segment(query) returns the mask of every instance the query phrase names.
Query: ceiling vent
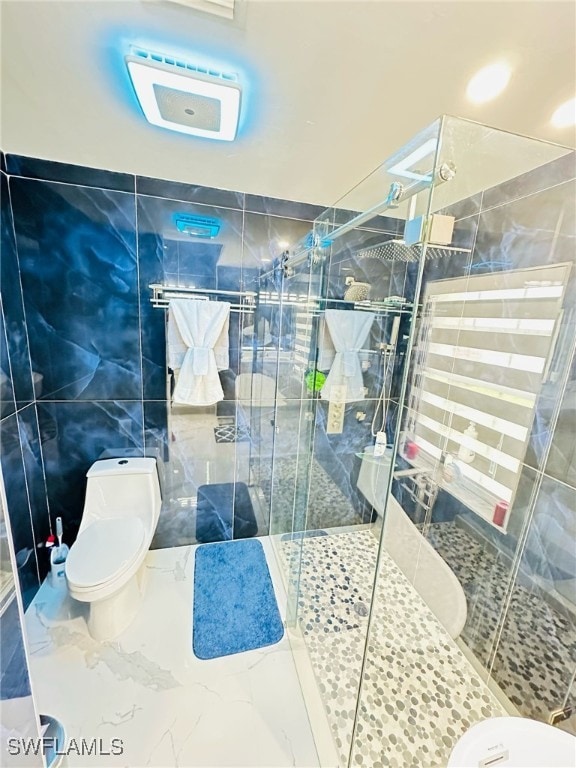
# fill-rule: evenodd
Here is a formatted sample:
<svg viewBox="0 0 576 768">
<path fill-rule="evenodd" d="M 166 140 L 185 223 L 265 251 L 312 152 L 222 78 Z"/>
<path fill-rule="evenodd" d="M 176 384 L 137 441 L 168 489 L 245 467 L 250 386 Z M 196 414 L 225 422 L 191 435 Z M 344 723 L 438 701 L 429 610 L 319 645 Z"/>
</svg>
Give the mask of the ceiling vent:
<svg viewBox="0 0 576 768">
<path fill-rule="evenodd" d="M 165 0 L 168 2 L 180 5 L 198 11 L 206 13 L 226 19 L 233 20 L 235 9 L 235 0 Z"/>
<path fill-rule="evenodd" d="M 221 72 L 215 69 L 197 66 L 181 60 L 137 49 L 125 57 L 127 66 L 137 96 L 145 116 L 150 123 L 171 130 L 203 138 L 231 141 L 236 137 L 241 101 L 241 87 L 235 74 Z"/>
</svg>

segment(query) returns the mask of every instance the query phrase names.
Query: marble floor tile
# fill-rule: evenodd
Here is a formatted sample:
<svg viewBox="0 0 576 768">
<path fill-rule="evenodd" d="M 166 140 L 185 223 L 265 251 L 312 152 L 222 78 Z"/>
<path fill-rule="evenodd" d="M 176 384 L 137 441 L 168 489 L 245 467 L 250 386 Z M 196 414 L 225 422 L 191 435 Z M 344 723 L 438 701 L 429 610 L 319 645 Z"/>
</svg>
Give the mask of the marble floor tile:
<svg viewBox="0 0 576 768">
<path fill-rule="evenodd" d="M 316 767 L 319 763 L 287 636 L 274 646 L 209 661 L 197 660 L 192 651 L 192 594 L 195 545 L 150 551 L 145 562 L 145 593 L 137 618 L 116 641 L 99 643 L 87 633 L 84 607 L 44 582 L 26 616 L 32 682 L 39 710 L 57 717 L 64 724 L 69 738 L 119 738 L 123 740 L 124 755 L 104 758 L 68 757 L 69 768 L 108 768 L 112 766 L 171 768 L 220 766 L 229 768 Z M 274 557 L 268 541 L 263 541 L 283 619 L 286 602 Z"/>
</svg>

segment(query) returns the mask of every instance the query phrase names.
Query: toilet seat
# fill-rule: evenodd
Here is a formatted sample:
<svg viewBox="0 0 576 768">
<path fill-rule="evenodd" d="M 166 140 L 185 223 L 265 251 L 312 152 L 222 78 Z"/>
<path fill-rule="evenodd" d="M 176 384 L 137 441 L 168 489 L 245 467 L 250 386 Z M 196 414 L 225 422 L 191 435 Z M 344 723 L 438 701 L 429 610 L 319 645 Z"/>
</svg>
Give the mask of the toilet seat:
<svg viewBox="0 0 576 768">
<path fill-rule="evenodd" d="M 125 518 L 111 518 L 96 520 L 82 531 L 71 548 L 66 563 L 66 577 L 75 589 L 90 589 L 103 584 L 120 575 L 132 565 L 140 553 L 144 539 L 144 527 L 140 518 L 129 517 Z"/>
</svg>

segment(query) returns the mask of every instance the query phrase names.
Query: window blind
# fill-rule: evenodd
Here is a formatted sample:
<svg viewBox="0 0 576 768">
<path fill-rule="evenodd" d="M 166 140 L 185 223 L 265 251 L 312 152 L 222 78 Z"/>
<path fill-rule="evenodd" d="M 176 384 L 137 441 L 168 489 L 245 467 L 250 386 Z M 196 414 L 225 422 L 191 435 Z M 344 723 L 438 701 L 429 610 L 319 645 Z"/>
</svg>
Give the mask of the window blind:
<svg viewBox="0 0 576 768">
<path fill-rule="evenodd" d="M 571 264 L 550 266 L 450 279 L 432 282 L 426 288 L 416 352 L 406 428 L 424 456 L 436 461 L 444 454 L 451 454 L 457 459 L 460 476 L 459 487 L 468 486 L 467 505 L 485 519 L 492 521 L 493 502 L 506 501 L 511 507 L 518 484 L 535 411 L 538 394 L 545 379 L 562 311 L 563 300 Z M 457 458 L 462 445 L 473 458 L 467 462 Z M 464 434 L 471 422 L 476 435 Z"/>
</svg>

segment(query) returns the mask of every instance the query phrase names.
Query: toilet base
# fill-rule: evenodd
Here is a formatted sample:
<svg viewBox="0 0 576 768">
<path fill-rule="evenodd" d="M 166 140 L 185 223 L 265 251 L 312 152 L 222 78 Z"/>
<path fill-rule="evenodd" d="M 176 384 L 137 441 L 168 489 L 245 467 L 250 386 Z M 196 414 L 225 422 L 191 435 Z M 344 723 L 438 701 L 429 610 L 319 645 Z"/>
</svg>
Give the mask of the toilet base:
<svg viewBox="0 0 576 768">
<path fill-rule="evenodd" d="M 95 640 L 102 641 L 112 640 L 124 631 L 134 619 L 138 611 L 142 597 L 139 574 L 137 571 L 132 577 L 118 592 L 102 600 L 91 602 L 88 620 L 88 629 L 90 634 Z"/>
</svg>

